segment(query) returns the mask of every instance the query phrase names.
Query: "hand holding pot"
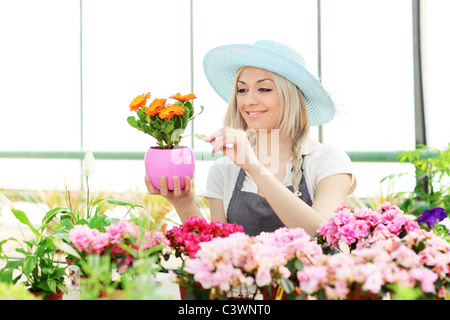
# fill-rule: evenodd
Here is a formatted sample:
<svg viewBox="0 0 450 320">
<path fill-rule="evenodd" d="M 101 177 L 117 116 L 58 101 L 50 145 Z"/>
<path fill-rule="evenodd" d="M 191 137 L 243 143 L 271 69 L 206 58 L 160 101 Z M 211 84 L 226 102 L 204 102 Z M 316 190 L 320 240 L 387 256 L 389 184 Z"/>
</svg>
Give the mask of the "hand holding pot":
<svg viewBox="0 0 450 320">
<path fill-rule="evenodd" d="M 193 199 L 192 191 L 192 185 L 190 177 L 186 176 L 184 179 L 184 189 L 181 188 L 180 178 L 177 176 L 173 176 L 173 190 L 169 190 L 167 177 L 163 176 L 160 179 L 160 188 L 158 189 L 154 187 L 148 175 L 145 176 L 145 181 L 148 191 L 152 195 L 159 195 L 165 198 L 174 205 L 175 209 L 176 207 L 185 205 Z"/>
</svg>

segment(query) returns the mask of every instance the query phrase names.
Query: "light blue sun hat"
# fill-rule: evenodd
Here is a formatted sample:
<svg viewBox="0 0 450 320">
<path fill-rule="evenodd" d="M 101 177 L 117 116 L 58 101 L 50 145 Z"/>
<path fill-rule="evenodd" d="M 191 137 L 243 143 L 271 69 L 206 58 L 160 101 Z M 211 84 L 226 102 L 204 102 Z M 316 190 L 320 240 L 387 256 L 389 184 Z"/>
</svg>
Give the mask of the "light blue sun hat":
<svg viewBox="0 0 450 320">
<path fill-rule="evenodd" d="M 206 77 L 213 88 L 219 95 L 223 99 L 228 103 L 233 88 L 234 80 L 238 70 L 243 67 L 250 66 L 260 68 L 274 72 L 286 78 L 299 87 L 303 93 L 308 109 L 311 125 L 316 126 L 324 124 L 332 120 L 336 113 L 336 108 L 334 102 L 321 84 L 305 67 L 305 60 L 300 54 L 284 44 L 275 41 L 267 40 L 261 40 L 252 45 L 244 44 L 234 44 L 221 46 L 213 49 L 206 54 L 203 62 L 203 66 Z"/>
</svg>

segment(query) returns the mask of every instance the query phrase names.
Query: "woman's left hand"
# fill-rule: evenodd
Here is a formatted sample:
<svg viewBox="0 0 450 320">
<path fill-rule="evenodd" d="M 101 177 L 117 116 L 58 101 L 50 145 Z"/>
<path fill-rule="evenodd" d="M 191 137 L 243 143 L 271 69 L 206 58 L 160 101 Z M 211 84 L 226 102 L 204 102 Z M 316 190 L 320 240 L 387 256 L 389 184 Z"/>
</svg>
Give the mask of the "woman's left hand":
<svg viewBox="0 0 450 320">
<path fill-rule="evenodd" d="M 229 127 L 223 127 L 222 129 L 218 130 L 205 139 L 205 141 L 210 143 L 213 148 L 212 153 L 223 152 L 228 157 L 237 165 L 247 171 L 253 166 L 258 165 L 259 161 L 255 154 L 248 135 L 245 131 L 231 128 Z"/>
</svg>

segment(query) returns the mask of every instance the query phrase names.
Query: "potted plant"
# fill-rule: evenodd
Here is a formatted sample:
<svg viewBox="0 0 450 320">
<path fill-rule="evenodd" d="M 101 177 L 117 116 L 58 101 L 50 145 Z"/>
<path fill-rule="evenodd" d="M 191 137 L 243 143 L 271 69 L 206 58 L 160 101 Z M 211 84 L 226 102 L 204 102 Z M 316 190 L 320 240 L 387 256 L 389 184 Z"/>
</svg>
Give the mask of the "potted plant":
<svg viewBox="0 0 450 320">
<path fill-rule="evenodd" d="M 192 151 L 189 147 L 179 145 L 184 131 L 189 121 L 194 119 L 194 110 L 191 100 L 196 98 L 194 94 L 181 95 L 179 92 L 169 98 L 177 101 L 172 104 L 166 104 L 167 99 L 155 98 L 151 103 L 147 105 L 147 101 L 151 96 L 149 92 L 138 96 L 130 103 L 130 111 L 136 112 L 137 116 L 129 116 L 127 120 L 131 126 L 155 138 L 158 146 L 153 146 L 148 149 L 145 156 L 145 162 L 146 172 L 154 186 L 158 189 L 160 188 L 160 176 L 166 176 L 168 181 L 168 190 L 174 190 L 172 178 L 176 176 L 180 177 L 180 187 L 184 188 L 185 184 L 184 179 L 185 176 L 193 177 L 195 166 L 194 156 Z M 203 110 L 202 105 L 200 114 Z"/>
<path fill-rule="evenodd" d="M 218 237 L 203 243 L 193 259 L 186 260 L 183 264 L 176 281 L 186 288 L 186 299 L 254 299 L 261 293 L 264 299 L 292 299 L 297 298 L 294 288 L 296 271 L 306 265 L 310 265 L 322 255 L 321 247 L 302 229 L 295 229 L 282 228 L 272 233 L 264 233 L 255 237 L 249 236 L 241 232 L 232 233 L 227 237 Z"/>
<path fill-rule="evenodd" d="M 44 232 L 48 225 L 43 225 L 37 229 L 33 226 L 24 212 L 13 208 L 11 210 L 17 219 L 22 223 L 28 226 L 34 235 L 35 239 L 24 240 L 23 242 L 13 238 L 6 239 L 0 242 L 0 258 L 6 261 L 6 265 L 0 271 L 0 280 L 4 282 L 15 284 L 22 281 L 31 293 L 42 296 L 44 300 L 61 300 L 64 293 L 67 293 L 67 288 L 65 284 L 65 274 L 67 266 L 61 262 L 61 249 L 76 255 L 76 252 L 68 246 L 64 246 L 64 244 L 51 236 L 46 236 Z M 2 245 L 9 241 L 16 241 L 20 246 L 14 250 L 23 256 L 16 259 L 11 259 L 2 251 Z"/>
<path fill-rule="evenodd" d="M 131 266 L 136 258 L 136 252 L 143 251 L 149 256 L 156 256 L 167 255 L 171 253 L 169 242 L 161 231 L 155 230 L 146 230 L 131 220 L 120 220 L 106 227 L 104 232 L 91 228 L 87 225 L 77 225 L 69 231 L 70 244 L 76 249 L 81 260 L 85 260 L 87 256 L 94 254 L 102 256 L 107 254 L 116 265 L 119 273 L 123 273 L 127 268 Z"/>
<path fill-rule="evenodd" d="M 22 283 L 15 284 L 0 282 L 0 300 L 41 300 L 42 298 L 34 295 L 28 291 Z"/>
<path fill-rule="evenodd" d="M 153 259 L 155 269 L 159 269 L 162 256 L 170 254 L 172 250 L 169 246 L 169 242 L 164 233 L 158 230 L 147 230 L 131 220 L 120 220 L 106 227 L 104 233 L 97 229 L 93 229 L 86 225 L 77 225 L 69 231 L 71 245 L 78 252 L 79 258 L 74 261 L 83 271 L 84 277 L 80 280 L 84 288 L 91 287 L 87 296 L 102 297 L 111 293 L 115 295 L 120 292 L 115 290 L 120 289 L 121 277 L 125 274 L 129 274 L 129 269 L 134 269 L 141 264 L 142 259 Z M 92 256 L 96 257 L 101 260 L 93 260 Z M 96 263 L 100 265 L 96 267 L 92 265 Z M 119 279 L 113 278 L 114 273 Z"/>
<path fill-rule="evenodd" d="M 368 300 L 388 298 L 396 299 L 396 294 L 409 290 L 414 290 L 414 299 L 444 299 L 447 291 L 450 287 L 449 279 L 450 265 L 450 244 L 432 232 L 420 228 L 410 231 L 401 238 L 391 233 L 387 238 L 385 229 L 377 229 L 373 233 L 372 241 L 364 247 L 355 248 L 350 254 L 340 253 L 332 255 L 322 255 L 314 265 L 306 266 L 297 273 L 299 284 L 299 289 L 306 294 L 314 295 L 320 300 L 324 299 L 333 300 L 341 299 L 348 300 Z"/>
<path fill-rule="evenodd" d="M 201 218 L 194 216 L 189 216 L 184 223 L 179 226 L 175 226 L 166 232 L 166 237 L 170 242 L 170 246 L 174 249 L 175 257 L 179 257 L 183 260 L 187 257 L 194 258 L 197 252 L 200 248 L 200 244 L 218 237 L 226 237 L 233 233 L 239 232 L 243 232 L 243 227 L 237 224 L 223 223 L 216 221 L 208 222 L 205 218 Z"/>
<path fill-rule="evenodd" d="M 352 211 L 347 205 L 341 204 L 335 211 L 335 216 L 325 223 L 321 224 L 318 233 L 318 243 L 322 244 L 325 253 L 328 253 L 328 249 L 333 248 L 340 250 L 340 245 L 344 244 L 348 246 L 350 251 L 368 244 L 377 240 L 374 236 L 374 231 L 383 229 L 383 233 L 377 233 L 378 238 L 383 234 L 385 238 L 391 236 L 397 236 L 402 237 L 410 231 L 420 228 L 418 223 L 411 216 L 407 215 L 397 206 L 393 206 L 388 202 L 379 205 L 375 210 L 367 208 L 356 209 Z"/>
</svg>

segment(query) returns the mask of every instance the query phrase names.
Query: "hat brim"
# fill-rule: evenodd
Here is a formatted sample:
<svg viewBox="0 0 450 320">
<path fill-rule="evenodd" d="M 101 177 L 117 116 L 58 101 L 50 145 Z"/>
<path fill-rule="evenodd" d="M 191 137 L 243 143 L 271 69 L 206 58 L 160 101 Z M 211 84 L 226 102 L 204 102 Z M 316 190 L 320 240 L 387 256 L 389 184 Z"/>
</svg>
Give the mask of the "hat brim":
<svg viewBox="0 0 450 320">
<path fill-rule="evenodd" d="M 208 52 L 205 56 L 203 64 L 205 74 L 209 82 L 218 95 L 228 103 L 233 87 L 235 77 L 238 70 L 243 67 L 250 66 L 265 69 L 277 73 L 286 78 L 300 88 L 304 95 L 310 118 L 310 122 L 312 126 L 322 125 L 330 121 L 334 118 L 336 111 L 334 103 L 329 95 L 318 80 L 302 65 L 286 56 L 265 48 L 252 45 L 242 44 L 233 44 L 218 47 Z"/>
</svg>

